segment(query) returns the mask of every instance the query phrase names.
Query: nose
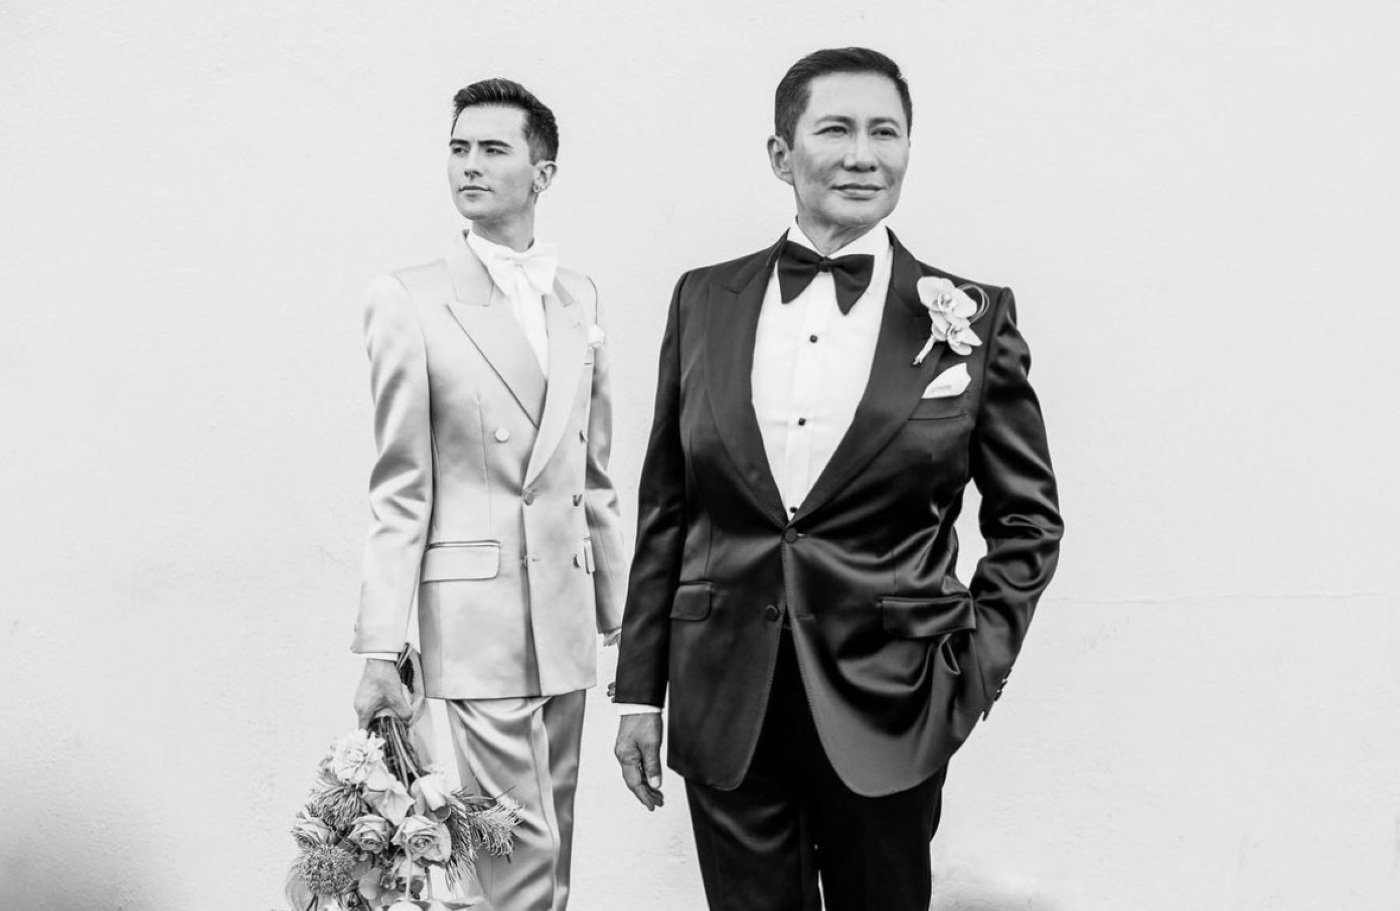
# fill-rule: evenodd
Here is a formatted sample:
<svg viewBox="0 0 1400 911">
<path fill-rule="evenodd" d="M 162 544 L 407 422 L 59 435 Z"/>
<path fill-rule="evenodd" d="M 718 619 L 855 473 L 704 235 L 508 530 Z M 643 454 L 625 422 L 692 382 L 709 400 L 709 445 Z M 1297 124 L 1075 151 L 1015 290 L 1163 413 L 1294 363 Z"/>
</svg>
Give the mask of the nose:
<svg viewBox="0 0 1400 911">
<path fill-rule="evenodd" d="M 462 169 L 464 174 L 471 175 L 480 173 L 480 153 L 478 149 L 472 148 L 465 153 L 460 160 Z"/>
<path fill-rule="evenodd" d="M 863 171 L 875 170 L 876 165 L 873 150 L 873 146 L 867 134 L 863 131 L 856 131 L 854 135 L 842 165 L 848 170 Z"/>
</svg>

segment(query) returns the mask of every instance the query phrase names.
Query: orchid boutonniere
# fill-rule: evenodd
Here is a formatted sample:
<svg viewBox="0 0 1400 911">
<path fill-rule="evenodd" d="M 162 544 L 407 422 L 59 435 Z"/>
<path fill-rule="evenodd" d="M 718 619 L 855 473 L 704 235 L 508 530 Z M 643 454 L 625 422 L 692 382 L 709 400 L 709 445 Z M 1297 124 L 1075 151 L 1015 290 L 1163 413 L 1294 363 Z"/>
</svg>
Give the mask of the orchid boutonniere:
<svg viewBox="0 0 1400 911">
<path fill-rule="evenodd" d="M 971 328 L 971 324 L 981 317 L 989 307 L 989 301 L 980 287 L 970 284 L 955 286 L 949 279 L 926 275 L 917 282 L 917 290 L 920 301 L 928 312 L 931 324 L 930 336 L 913 361 L 914 366 L 920 365 L 937 342 L 946 342 L 952 351 L 960 355 L 969 355 L 973 347 L 981 346 L 981 340 Z M 981 299 L 980 305 L 969 296 L 968 290 L 975 292 Z"/>
</svg>

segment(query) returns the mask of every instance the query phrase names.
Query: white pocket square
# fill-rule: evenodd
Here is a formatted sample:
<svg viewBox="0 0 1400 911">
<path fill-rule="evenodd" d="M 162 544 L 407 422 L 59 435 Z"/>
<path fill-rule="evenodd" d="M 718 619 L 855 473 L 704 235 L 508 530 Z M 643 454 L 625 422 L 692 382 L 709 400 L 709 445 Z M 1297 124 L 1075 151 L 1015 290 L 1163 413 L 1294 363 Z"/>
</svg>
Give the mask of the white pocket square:
<svg viewBox="0 0 1400 911">
<path fill-rule="evenodd" d="M 940 374 L 926 386 L 922 394 L 921 399 L 927 399 L 957 396 L 963 392 L 970 383 L 970 378 L 965 364 L 959 363 Z"/>
</svg>

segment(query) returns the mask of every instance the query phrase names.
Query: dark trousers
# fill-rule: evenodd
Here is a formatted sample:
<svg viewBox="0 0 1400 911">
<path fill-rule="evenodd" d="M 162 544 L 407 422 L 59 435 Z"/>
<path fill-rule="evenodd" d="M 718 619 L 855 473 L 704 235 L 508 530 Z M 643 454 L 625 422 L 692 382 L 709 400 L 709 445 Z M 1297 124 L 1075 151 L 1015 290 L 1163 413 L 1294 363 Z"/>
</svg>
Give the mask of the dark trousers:
<svg viewBox="0 0 1400 911">
<path fill-rule="evenodd" d="M 879 798 L 857 796 L 840 781 L 827 759 L 814 726 L 789 631 L 784 631 L 764 725 L 749 770 L 739 787 L 725 791 L 687 781 L 687 793 L 703 881 L 711 911 L 820 911 L 824 897 L 827 911 L 927 911 L 931 896 L 929 845 L 938 825 L 945 769 L 911 790 Z"/>
</svg>

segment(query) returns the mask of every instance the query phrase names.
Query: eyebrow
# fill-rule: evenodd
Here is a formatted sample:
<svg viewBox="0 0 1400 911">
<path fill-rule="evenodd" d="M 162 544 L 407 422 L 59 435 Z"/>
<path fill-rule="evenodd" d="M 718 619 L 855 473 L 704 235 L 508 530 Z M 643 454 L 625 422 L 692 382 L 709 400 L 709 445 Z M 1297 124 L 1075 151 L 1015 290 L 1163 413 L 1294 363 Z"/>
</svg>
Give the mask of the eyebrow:
<svg viewBox="0 0 1400 911">
<path fill-rule="evenodd" d="M 855 119 L 847 115 L 835 114 L 828 114 L 818 118 L 816 122 L 819 124 L 832 122 L 847 125 L 854 125 Z M 902 129 L 903 125 L 899 119 L 892 117 L 882 116 L 872 118 L 871 123 L 880 125 L 889 124 L 899 127 Z"/>
<path fill-rule="evenodd" d="M 480 146 L 504 148 L 509 149 L 514 147 L 508 141 L 499 139 L 479 139 L 476 144 Z M 457 138 L 453 138 L 449 140 L 449 148 L 467 146 L 471 145 L 471 141 Z"/>
</svg>

